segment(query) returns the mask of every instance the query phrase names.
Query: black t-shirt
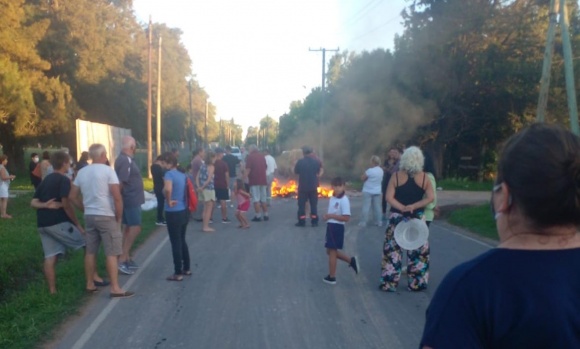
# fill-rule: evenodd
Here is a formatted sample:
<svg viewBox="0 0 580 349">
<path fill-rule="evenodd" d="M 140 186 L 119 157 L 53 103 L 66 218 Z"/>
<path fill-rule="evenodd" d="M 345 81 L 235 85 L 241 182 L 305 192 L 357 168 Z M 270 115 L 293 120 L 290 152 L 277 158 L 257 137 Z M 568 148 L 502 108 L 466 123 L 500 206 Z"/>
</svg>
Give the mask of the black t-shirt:
<svg viewBox="0 0 580 349">
<path fill-rule="evenodd" d="M 164 178 L 165 170 L 158 164 L 153 164 L 151 167 L 151 172 L 153 180 L 154 188 L 154 192 L 159 193 L 161 193 L 163 189 L 164 185 L 164 181 L 163 176 Z"/>
<path fill-rule="evenodd" d="M 471 261 L 462 264 L 450 271 L 437 290 L 427 311 L 426 322 L 421 345 L 437 348 L 580 348 L 580 249 L 556 250 L 518 250 L 495 248 Z"/>
<path fill-rule="evenodd" d="M 321 168 L 321 164 L 319 160 L 311 156 L 306 156 L 299 160 L 298 160 L 295 166 L 294 172 L 299 175 L 298 188 L 299 191 L 310 191 L 317 190 L 319 184 L 318 181 L 318 174 Z"/>
<path fill-rule="evenodd" d="M 46 202 L 51 199 L 60 202 L 63 197 L 67 198 L 69 194 L 71 186 L 70 179 L 64 175 L 59 173 L 53 172 L 45 177 L 36 190 L 33 197 L 40 200 L 42 202 Z M 66 222 L 71 222 L 71 221 L 63 208 L 59 209 L 37 209 L 37 227 L 47 227 Z"/>
<path fill-rule="evenodd" d="M 227 163 L 230 178 L 235 178 L 236 176 L 236 167 L 240 162 L 240 160 L 235 156 L 231 154 L 226 154 L 222 159 L 223 161 Z"/>
</svg>

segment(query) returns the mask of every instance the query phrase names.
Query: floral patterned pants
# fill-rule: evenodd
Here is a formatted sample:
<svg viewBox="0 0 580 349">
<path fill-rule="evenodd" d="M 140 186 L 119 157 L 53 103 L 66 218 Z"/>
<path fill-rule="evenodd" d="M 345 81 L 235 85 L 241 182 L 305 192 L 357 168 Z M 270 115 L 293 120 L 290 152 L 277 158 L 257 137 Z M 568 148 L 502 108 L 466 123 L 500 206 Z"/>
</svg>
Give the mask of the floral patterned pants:
<svg viewBox="0 0 580 349">
<path fill-rule="evenodd" d="M 380 284 L 379 288 L 384 291 L 391 292 L 395 292 L 400 280 L 402 268 L 402 249 L 397 243 L 394 238 L 394 231 L 397 224 L 403 220 L 402 216 L 398 214 L 391 214 L 388 227 L 385 233 L 385 239 L 383 249 L 382 266 Z M 419 249 L 407 251 L 408 261 L 407 269 L 408 285 L 408 290 L 413 291 L 420 291 L 427 288 L 429 273 L 429 256 L 430 252 L 429 243 L 427 242 Z"/>
</svg>

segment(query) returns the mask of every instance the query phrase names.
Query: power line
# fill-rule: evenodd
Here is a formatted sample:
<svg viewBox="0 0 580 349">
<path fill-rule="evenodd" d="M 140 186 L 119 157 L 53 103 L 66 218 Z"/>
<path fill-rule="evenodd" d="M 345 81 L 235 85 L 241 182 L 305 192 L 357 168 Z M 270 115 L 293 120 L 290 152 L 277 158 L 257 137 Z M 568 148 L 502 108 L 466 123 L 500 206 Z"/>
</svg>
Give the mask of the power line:
<svg viewBox="0 0 580 349">
<path fill-rule="evenodd" d="M 359 39 L 365 36 L 374 32 L 392 22 L 398 18 L 399 18 L 400 15 L 396 15 L 398 16 L 393 17 L 385 22 L 374 28 L 352 39 L 351 42 Z"/>
<path fill-rule="evenodd" d="M 371 0 L 345 23 L 346 26 L 350 26 L 354 24 L 366 16 L 366 13 L 370 11 L 375 8 L 383 2 L 385 0 Z M 371 7 L 370 8 L 371 5 L 375 5 Z"/>
</svg>

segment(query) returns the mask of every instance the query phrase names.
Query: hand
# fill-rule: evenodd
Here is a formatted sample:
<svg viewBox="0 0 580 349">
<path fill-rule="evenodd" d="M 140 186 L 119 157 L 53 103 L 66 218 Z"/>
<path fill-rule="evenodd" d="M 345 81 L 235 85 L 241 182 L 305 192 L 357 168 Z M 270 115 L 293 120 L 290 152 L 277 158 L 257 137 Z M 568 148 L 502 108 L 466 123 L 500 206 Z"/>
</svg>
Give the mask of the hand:
<svg viewBox="0 0 580 349">
<path fill-rule="evenodd" d="M 439 218 L 440 214 L 440 210 L 439 206 L 436 206 L 434 209 L 434 216 L 435 218 Z"/>
<path fill-rule="evenodd" d="M 330 219 L 330 215 L 329 214 L 325 214 L 324 213 L 323 218 L 324 221 L 328 221 Z"/>
<path fill-rule="evenodd" d="M 407 205 L 406 207 L 405 205 L 402 211 L 403 212 L 410 212 L 412 213 L 415 209 L 414 205 Z"/>
<path fill-rule="evenodd" d="M 10 180 L 13 180 L 17 177 L 15 175 L 11 175 L 9 176 Z"/>
<path fill-rule="evenodd" d="M 170 207 L 173 207 L 177 205 L 177 200 L 171 200 L 168 202 L 168 206 Z"/>
<path fill-rule="evenodd" d="M 58 209 L 62 208 L 62 203 L 60 202 L 55 201 L 56 199 L 52 198 L 54 199 L 51 199 L 44 204 L 46 209 Z"/>
</svg>

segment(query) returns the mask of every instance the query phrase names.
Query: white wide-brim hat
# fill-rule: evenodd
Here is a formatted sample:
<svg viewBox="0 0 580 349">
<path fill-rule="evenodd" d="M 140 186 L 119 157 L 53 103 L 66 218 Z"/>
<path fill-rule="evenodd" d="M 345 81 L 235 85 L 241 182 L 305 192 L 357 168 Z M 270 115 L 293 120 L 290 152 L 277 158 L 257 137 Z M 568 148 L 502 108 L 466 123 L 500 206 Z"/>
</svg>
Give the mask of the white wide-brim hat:
<svg viewBox="0 0 580 349">
<path fill-rule="evenodd" d="M 429 234 L 429 229 L 425 222 L 420 219 L 414 218 L 407 221 L 401 221 L 396 227 L 394 232 L 394 236 L 395 240 L 400 247 L 407 250 L 414 250 L 419 248 L 427 242 Z"/>
</svg>

